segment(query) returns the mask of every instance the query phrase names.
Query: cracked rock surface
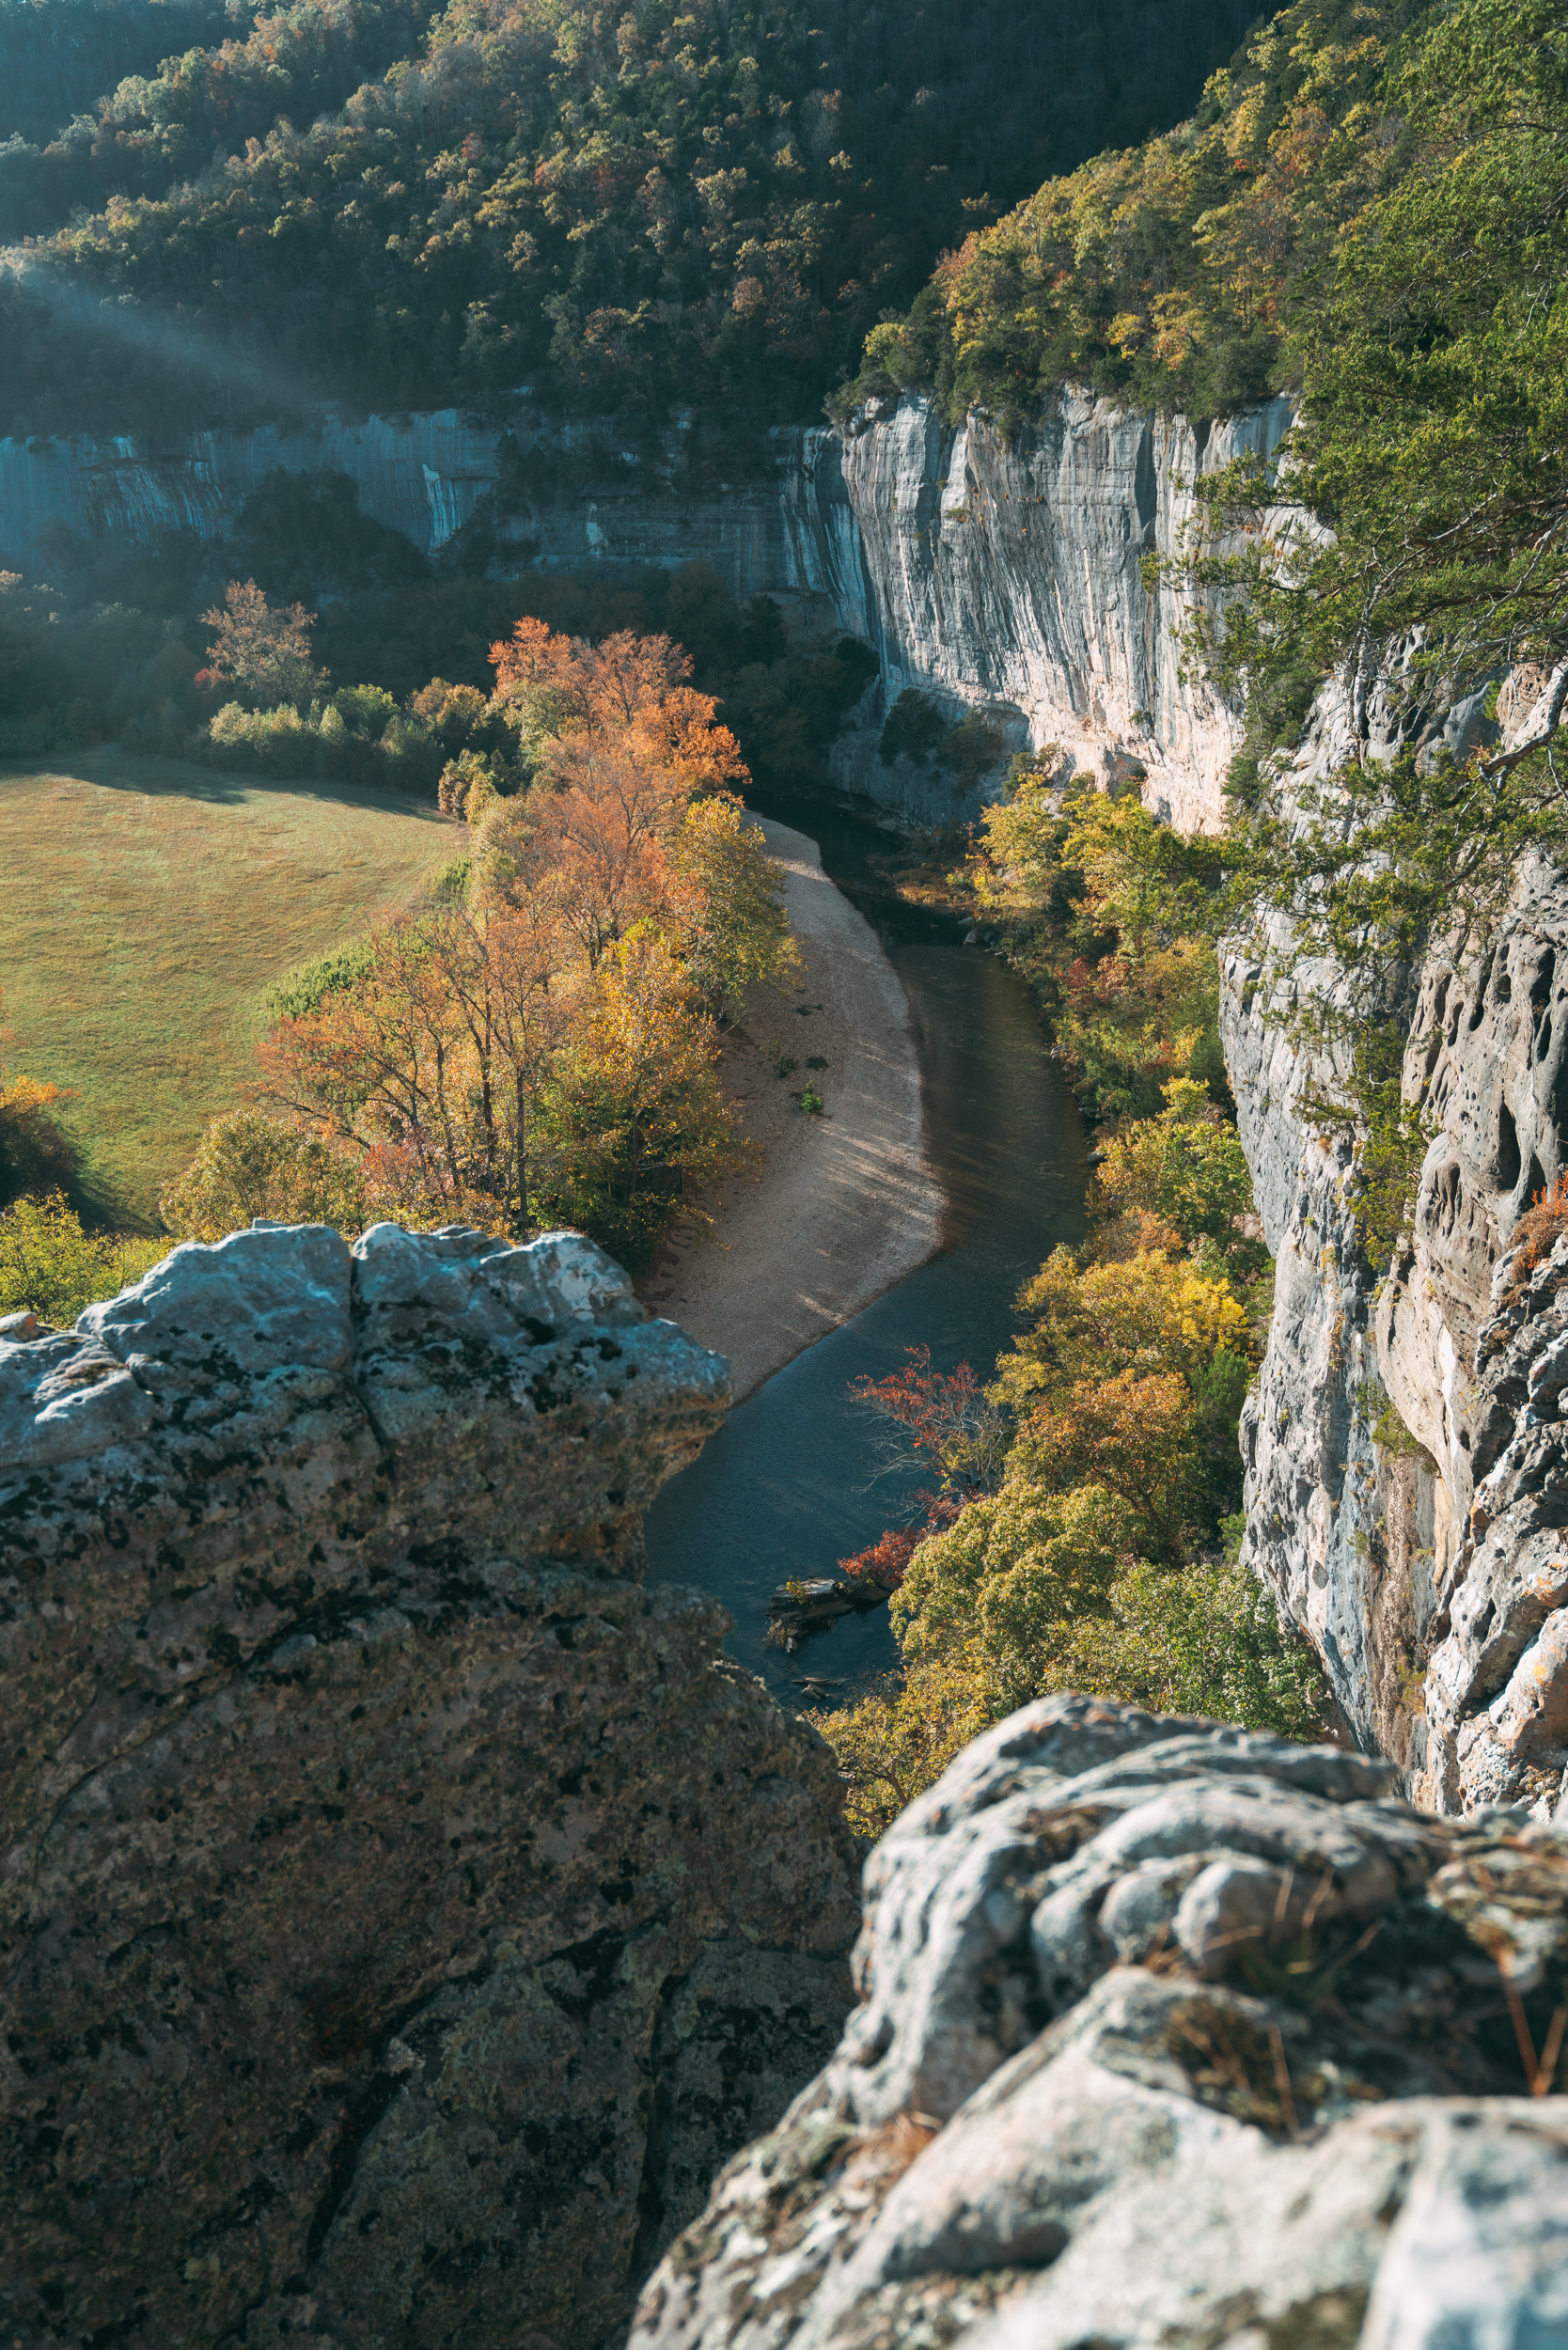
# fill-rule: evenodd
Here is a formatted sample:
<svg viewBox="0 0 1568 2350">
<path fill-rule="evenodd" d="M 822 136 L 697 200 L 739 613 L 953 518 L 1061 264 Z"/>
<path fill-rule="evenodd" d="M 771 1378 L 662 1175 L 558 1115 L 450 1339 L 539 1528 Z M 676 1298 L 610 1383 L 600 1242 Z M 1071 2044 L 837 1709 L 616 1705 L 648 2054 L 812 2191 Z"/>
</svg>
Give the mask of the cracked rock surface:
<svg viewBox="0 0 1568 2350">
<path fill-rule="evenodd" d="M 1440 1822 L 1388 1795 L 1391 1766 L 1347 1753 L 1071 1696 L 1031 1705 L 974 1743 L 890 1830 L 869 1862 L 855 2010 L 837 2052 L 777 2128 L 736 2160 L 644 2291 L 632 2350 L 1076 2350 L 1159 2344 L 1381 2350 L 1568 2341 L 1568 2097 L 1544 2092 L 1568 2021 L 1568 1841 L 1516 1810 Z"/>
<path fill-rule="evenodd" d="M 1315 1644 L 1353 1735 L 1398 1762 L 1403 1785 L 1421 1806 L 1448 1814 L 1492 1803 L 1527 1803 L 1543 1821 L 1568 1810 L 1568 1243 L 1519 1230 L 1529 1210 L 1568 1171 L 1568 877 L 1533 851 L 1520 861 L 1510 900 L 1484 948 L 1456 965 L 1439 944 L 1411 979 L 1403 1092 L 1430 1127 L 1408 1240 L 1380 1280 L 1356 1242 L 1348 1142 L 1314 1129 L 1303 1098 L 1342 1089 L 1344 1073 L 1289 1042 L 1290 995 L 1237 951 L 1227 961 L 1221 1019 L 1242 1135 L 1276 1267 L 1275 1307 L 1265 1361 L 1242 1419 L 1248 1523 L 1244 1556 Z M 1342 712 L 1323 697 L 1312 759 L 1323 775 L 1348 755 Z M 1341 979 L 1322 963 L 1297 971 L 1297 995 L 1329 998 Z"/>
<path fill-rule="evenodd" d="M 3 1663 L 0 2341 L 30 2350 L 146 2345 L 588 2350 L 625 2320 L 638 2277 L 699 2204 L 716 2165 L 776 2115 L 831 2049 L 849 2001 L 855 1864 L 826 1749 L 718 1655 L 724 1611 L 692 1591 L 641 1589 L 640 1510 L 723 1418 L 727 1368 L 667 1322 L 649 1321 L 612 1261 L 572 1234 L 516 1248 L 464 1230 L 418 1235 L 383 1225 L 350 1248 L 325 1228 L 259 1228 L 212 1247 L 186 1246 L 67 1333 L 0 1323 L 0 1659 Z"/>
</svg>

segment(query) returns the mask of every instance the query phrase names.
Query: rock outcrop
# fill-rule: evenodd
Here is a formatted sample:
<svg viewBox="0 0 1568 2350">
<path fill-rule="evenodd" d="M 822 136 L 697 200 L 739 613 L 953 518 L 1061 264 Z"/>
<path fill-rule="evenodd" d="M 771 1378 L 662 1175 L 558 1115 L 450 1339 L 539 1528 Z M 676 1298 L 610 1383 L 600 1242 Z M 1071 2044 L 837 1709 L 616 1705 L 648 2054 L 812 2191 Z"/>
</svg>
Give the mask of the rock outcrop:
<svg viewBox="0 0 1568 2350">
<path fill-rule="evenodd" d="M 420 1237 L 383 1225 L 353 1247 L 323 1228 L 263 1229 L 175 1253 L 133 1289 L 56 1334 L 17 1317 L 0 1326 L 0 1647 L 5 1675 L 0 2339 L 36 2350 L 96 2343 L 379 2350 L 440 2343 L 589 2350 L 624 2320 L 638 2276 L 699 2202 L 715 2164 L 775 2116 L 832 2047 L 848 2002 L 855 1867 L 826 1749 L 718 1656 L 724 1612 L 691 1591 L 640 1589 L 640 1508 L 722 1417 L 726 1367 L 637 1305 L 618 1267 L 572 1235 L 517 1249 L 460 1230 Z"/>
<path fill-rule="evenodd" d="M 1196 481 L 1250 451 L 1273 449 L 1292 420 L 1283 399 L 1211 427 L 1124 409 L 1066 390 L 1035 423 L 1007 437 L 979 410 L 955 432 L 924 395 L 871 403 L 816 453 L 814 492 L 824 552 L 820 563 L 843 624 L 877 649 L 882 674 L 865 716 L 871 727 L 905 686 L 936 691 L 959 716 L 967 706 L 990 712 L 1011 748 L 1057 744 L 1061 775 L 1090 771 L 1106 784 L 1137 784 L 1147 804 L 1187 830 L 1217 823 L 1225 772 L 1240 740 L 1241 715 L 1194 676 L 1182 650 L 1183 599 L 1168 581 L 1145 587 L 1143 558 L 1176 556 L 1196 509 Z M 835 752 L 842 781 L 881 798 L 894 782 L 865 733 L 847 733 Z M 835 550 L 830 516 L 840 494 L 853 520 L 853 559 Z M 969 812 L 946 786 L 949 814 Z"/>
<path fill-rule="evenodd" d="M 960 2342 L 986 2350 L 1071 2350 L 1172 2343 L 1339 2350 L 1560 2342 L 1568 2330 L 1568 2098 L 1545 2094 L 1568 2002 L 1568 1842 L 1508 1811 L 1441 1824 L 1388 1796 L 1390 1767 L 1344 1753 L 1070 1697 L 1031 1706 L 975 1743 L 889 1831 L 869 1864 L 856 2008 L 835 2057 L 776 2130 L 736 2161 L 644 2292 L 633 2350 L 855 2350 Z"/>
</svg>

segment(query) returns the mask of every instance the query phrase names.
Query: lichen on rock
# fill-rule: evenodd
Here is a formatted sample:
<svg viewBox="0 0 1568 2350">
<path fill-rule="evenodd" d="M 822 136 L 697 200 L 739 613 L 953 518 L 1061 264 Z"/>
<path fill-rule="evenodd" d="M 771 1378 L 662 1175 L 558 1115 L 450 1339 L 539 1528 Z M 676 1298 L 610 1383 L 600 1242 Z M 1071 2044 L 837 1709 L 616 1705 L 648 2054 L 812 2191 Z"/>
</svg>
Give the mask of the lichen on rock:
<svg viewBox="0 0 1568 2350">
<path fill-rule="evenodd" d="M 1030 1706 L 976 1741 L 889 1831 L 870 1863 L 856 1977 L 861 1998 L 836 2054 L 779 2126 L 735 2161 L 643 2293 L 632 2350 L 864 2350 L 962 2342 L 986 2350 L 1074 2350 L 1074 2345 L 1309 2343 L 1315 2350 L 1560 2340 L 1568 2324 L 1568 2099 L 1531 2095 L 1568 1995 L 1568 1843 L 1516 1811 L 1441 1823 L 1388 1795 L 1391 1766 L 1351 1754 L 1067 1696 Z"/>
<path fill-rule="evenodd" d="M 640 1510 L 723 1417 L 726 1366 L 637 1305 L 619 1268 L 574 1234 L 516 1247 L 464 1230 L 417 1235 L 382 1225 L 351 1248 L 325 1228 L 262 1229 L 175 1252 L 133 1289 L 55 1334 L 19 1318 L 0 1333 L 0 1652 L 7 1680 L 3 1907 L 6 2188 L 0 2229 L 0 2337 L 39 2350 L 71 2344 L 528 2344 L 587 2350 L 624 2320 L 638 2276 L 699 2201 L 714 2165 L 777 2113 L 830 2049 L 848 2000 L 855 1860 L 826 1749 L 719 1656 L 724 1611 L 690 1590 L 640 1588 Z"/>
</svg>

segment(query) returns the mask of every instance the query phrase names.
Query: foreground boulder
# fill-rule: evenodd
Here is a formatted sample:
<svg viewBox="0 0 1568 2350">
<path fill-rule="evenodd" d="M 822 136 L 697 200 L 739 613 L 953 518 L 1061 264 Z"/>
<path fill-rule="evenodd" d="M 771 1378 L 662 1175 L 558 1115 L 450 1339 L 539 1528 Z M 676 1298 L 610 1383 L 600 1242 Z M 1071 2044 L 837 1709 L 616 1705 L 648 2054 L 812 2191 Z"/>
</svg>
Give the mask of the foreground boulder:
<svg viewBox="0 0 1568 2350">
<path fill-rule="evenodd" d="M 1165 2343 L 1245 2350 L 1562 2345 L 1568 2330 L 1568 2098 L 1538 2092 L 1568 2076 L 1568 1842 L 1516 1811 L 1440 1823 L 1386 1796 L 1390 1768 L 1346 1753 L 1071 1697 L 1031 1706 L 975 1743 L 890 1831 L 869 1863 L 856 2009 L 836 2055 L 781 2125 L 735 2162 L 643 2295 L 632 2350 L 880 2350 L 901 2344 L 1044 2350 Z"/>
<path fill-rule="evenodd" d="M 0 2076 L 6 2140 L 0 2207 L 0 2341 L 11 2345 L 437 2345 L 588 2350 L 625 2319 L 635 2285 L 734 2148 L 772 2122 L 833 2047 L 848 2003 L 855 1865 L 826 1750 L 717 1654 L 726 1617 L 692 1591 L 639 1589 L 640 1510 L 723 1417 L 725 1365 L 636 1305 L 618 1267 L 571 1235 L 516 1249 L 464 1230 L 416 1237 L 388 1225 L 349 1247 L 324 1228 L 259 1229 L 212 1247 L 181 1247 L 135 1288 L 55 1335 L 19 1316 L 0 1326 L 0 1634 L 6 1759 L 0 1795 Z"/>
</svg>

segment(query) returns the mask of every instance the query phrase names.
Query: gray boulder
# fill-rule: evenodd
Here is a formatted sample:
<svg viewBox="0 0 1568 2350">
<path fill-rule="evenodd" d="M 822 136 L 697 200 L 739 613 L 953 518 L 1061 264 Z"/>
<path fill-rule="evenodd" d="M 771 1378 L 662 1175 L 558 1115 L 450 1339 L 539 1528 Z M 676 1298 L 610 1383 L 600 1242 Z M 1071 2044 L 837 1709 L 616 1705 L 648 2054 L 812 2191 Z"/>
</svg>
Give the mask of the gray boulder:
<svg viewBox="0 0 1568 2350">
<path fill-rule="evenodd" d="M 1568 1993 L 1568 1843 L 1518 1811 L 1438 1822 L 1388 1796 L 1391 1767 L 1349 1754 L 1070 1696 L 1032 1705 L 975 1743 L 888 1833 L 868 1865 L 856 2008 L 836 2054 L 778 2128 L 735 2161 L 643 2293 L 632 2350 L 865 2350 L 964 2342 L 965 2350 L 1039 2350 L 1165 2344 L 1379 2350 L 1568 2343 L 1568 2098 L 1544 2093 L 1547 2051 L 1560 2079 Z"/>
<path fill-rule="evenodd" d="M 0 1889 L 0 2342 L 35 2350 L 82 2345 L 513 2345 L 587 2350 L 626 2319 L 635 2284 L 732 2150 L 771 2122 L 830 2052 L 848 2004 L 855 1864 L 826 1749 L 718 1655 L 726 1615 L 694 1591 L 641 1589 L 640 1510 L 719 1422 L 729 1395 L 725 1364 L 639 1308 L 618 1266 L 571 1234 L 515 1248 L 463 1230 L 418 1236 L 384 1225 L 351 1248 L 325 1228 L 261 1229 L 172 1257 L 64 1334 L 14 1316 L 0 1331 L 0 1650 L 6 1691 Z"/>
</svg>

